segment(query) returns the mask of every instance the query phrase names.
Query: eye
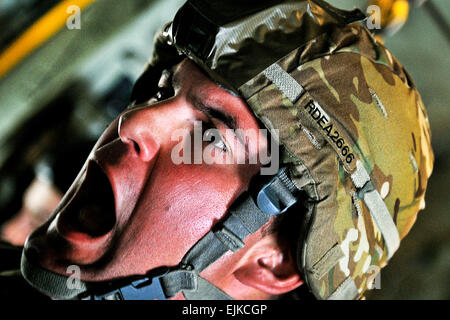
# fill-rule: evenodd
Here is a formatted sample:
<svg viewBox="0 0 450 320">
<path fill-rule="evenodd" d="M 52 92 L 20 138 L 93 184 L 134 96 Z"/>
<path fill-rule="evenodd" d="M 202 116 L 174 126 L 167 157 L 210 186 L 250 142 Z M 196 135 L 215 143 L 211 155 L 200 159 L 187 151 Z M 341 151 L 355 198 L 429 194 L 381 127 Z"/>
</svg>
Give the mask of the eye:
<svg viewBox="0 0 450 320">
<path fill-rule="evenodd" d="M 228 147 L 225 142 L 220 131 L 216 128 L 215 128 L 210 127 L 205 130 L 203 137 L 204 141 L 212 141 L 210 144 L 224 152 L 228 152 Z"/>
</svg>

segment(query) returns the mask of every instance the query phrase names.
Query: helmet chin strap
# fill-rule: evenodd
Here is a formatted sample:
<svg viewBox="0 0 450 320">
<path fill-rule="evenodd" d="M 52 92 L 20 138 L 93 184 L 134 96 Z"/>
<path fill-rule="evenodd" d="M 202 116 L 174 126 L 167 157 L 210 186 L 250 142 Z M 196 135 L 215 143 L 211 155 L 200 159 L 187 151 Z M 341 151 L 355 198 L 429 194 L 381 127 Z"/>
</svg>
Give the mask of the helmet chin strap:
<svg viewBox="0 0 450 320">
<path fill-rule="evenodd" d="M 81 280 L 78 287 L 71 289 L 68 285 L 68 281 L 70 277 L 58 274 L 47 270 L 34 263 L 28 259 L 24 250 L 23 249 L 21 260 L 21 272 L 26 281 L 33 287 L 45 294 L 55 299 L 73 299 L 77 297 L 77 295 L 87 290 L 86 283 Z"/>
<path fill-rule="evenodd" d="M 297 201 L 295 194 L 297 190 L 286 174 L 285 168 L 281 168 L 276 175 L 259 189 L 256 202 L 251 194 L 245 192 L 232 205 L 227 216 L 216 225 L 187 252 L 178 266 L 174 268 L 161 268 L 150 271 L 147 275 L 127 278 L 108 283 L 96 283 L 80 281 L 76 289 L 71 289 L 68 285 L 69 277 L 54 273 L 37 266 L 27 259 L 26 254 L 22 254 L 21 270 L 24 277 L 33 287 L 50 296 L 57 299 L 114 300 L 163 300 L 171 298 L 181 291 L 187 300 L 228 300 L 232 298 L 205 279 L 199 276 L 200 273 L 230 250 L 236 252 L 244 247 L 245 239 L 266 224 L 272 216 L 283 213 Z"/>
</svg>

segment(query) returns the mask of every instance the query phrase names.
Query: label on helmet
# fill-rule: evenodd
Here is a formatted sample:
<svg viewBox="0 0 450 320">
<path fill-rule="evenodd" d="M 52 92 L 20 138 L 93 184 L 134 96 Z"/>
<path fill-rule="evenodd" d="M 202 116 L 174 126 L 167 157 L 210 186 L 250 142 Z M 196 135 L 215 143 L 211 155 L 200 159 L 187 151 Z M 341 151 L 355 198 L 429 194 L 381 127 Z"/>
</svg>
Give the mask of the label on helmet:
<svg viewBox="0 0 450 320">
<path fill-rule="evenodd" d="M 300 105 L 301 110 L 308 118 L 322 135 L 330 144 L 336 152 L 348 172 L 353 172 L 356 167 L 355 155 L 348 141 L 349 141 L 344 132 L 336 124 L 317 102 L 310 98 L 305 105 Z"/>
</svg>

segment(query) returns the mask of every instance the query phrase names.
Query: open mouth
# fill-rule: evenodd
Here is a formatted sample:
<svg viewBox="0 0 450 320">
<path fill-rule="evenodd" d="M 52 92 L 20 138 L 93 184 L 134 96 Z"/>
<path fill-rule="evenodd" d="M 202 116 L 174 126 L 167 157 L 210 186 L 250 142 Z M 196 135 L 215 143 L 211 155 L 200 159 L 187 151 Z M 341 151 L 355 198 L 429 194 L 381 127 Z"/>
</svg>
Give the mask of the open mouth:
<svg viewBox="0 0 450 320">
<path fill-rule="evenodd" d="M 86 239 L 100 237 L 112 230 L 116 223 L 115 204 L 113 191 L 109 180 L 98 164 L 94 161 L 90 161 L 87 166 L 83 181 L 66 205 L 61 210 L 57 225 L 58 232 L 64 237 L 75 238 L 81 237 Z"/>
</svg>

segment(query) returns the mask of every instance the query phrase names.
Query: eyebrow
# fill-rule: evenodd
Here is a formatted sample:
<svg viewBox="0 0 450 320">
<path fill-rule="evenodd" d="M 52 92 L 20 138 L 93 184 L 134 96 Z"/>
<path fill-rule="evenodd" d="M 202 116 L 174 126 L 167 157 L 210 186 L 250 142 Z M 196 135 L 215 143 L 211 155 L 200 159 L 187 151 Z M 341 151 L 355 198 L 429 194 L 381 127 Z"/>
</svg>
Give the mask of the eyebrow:
<svg viewBox="0 0 450 320">
<path fill-rule="evenodd" d="M 216 119 L 220 121 L 230 128 L 234 130 L 236 130 L 237 127 L 236 120 L 233 116 L 230 115 L 225 113 L 218 108 L 213 106 L 204 104 L 199 98 L 195 97 L 194 96 L 193 101 L 194 107 L 203 113 L 208 117 Z"/>
</svg>

